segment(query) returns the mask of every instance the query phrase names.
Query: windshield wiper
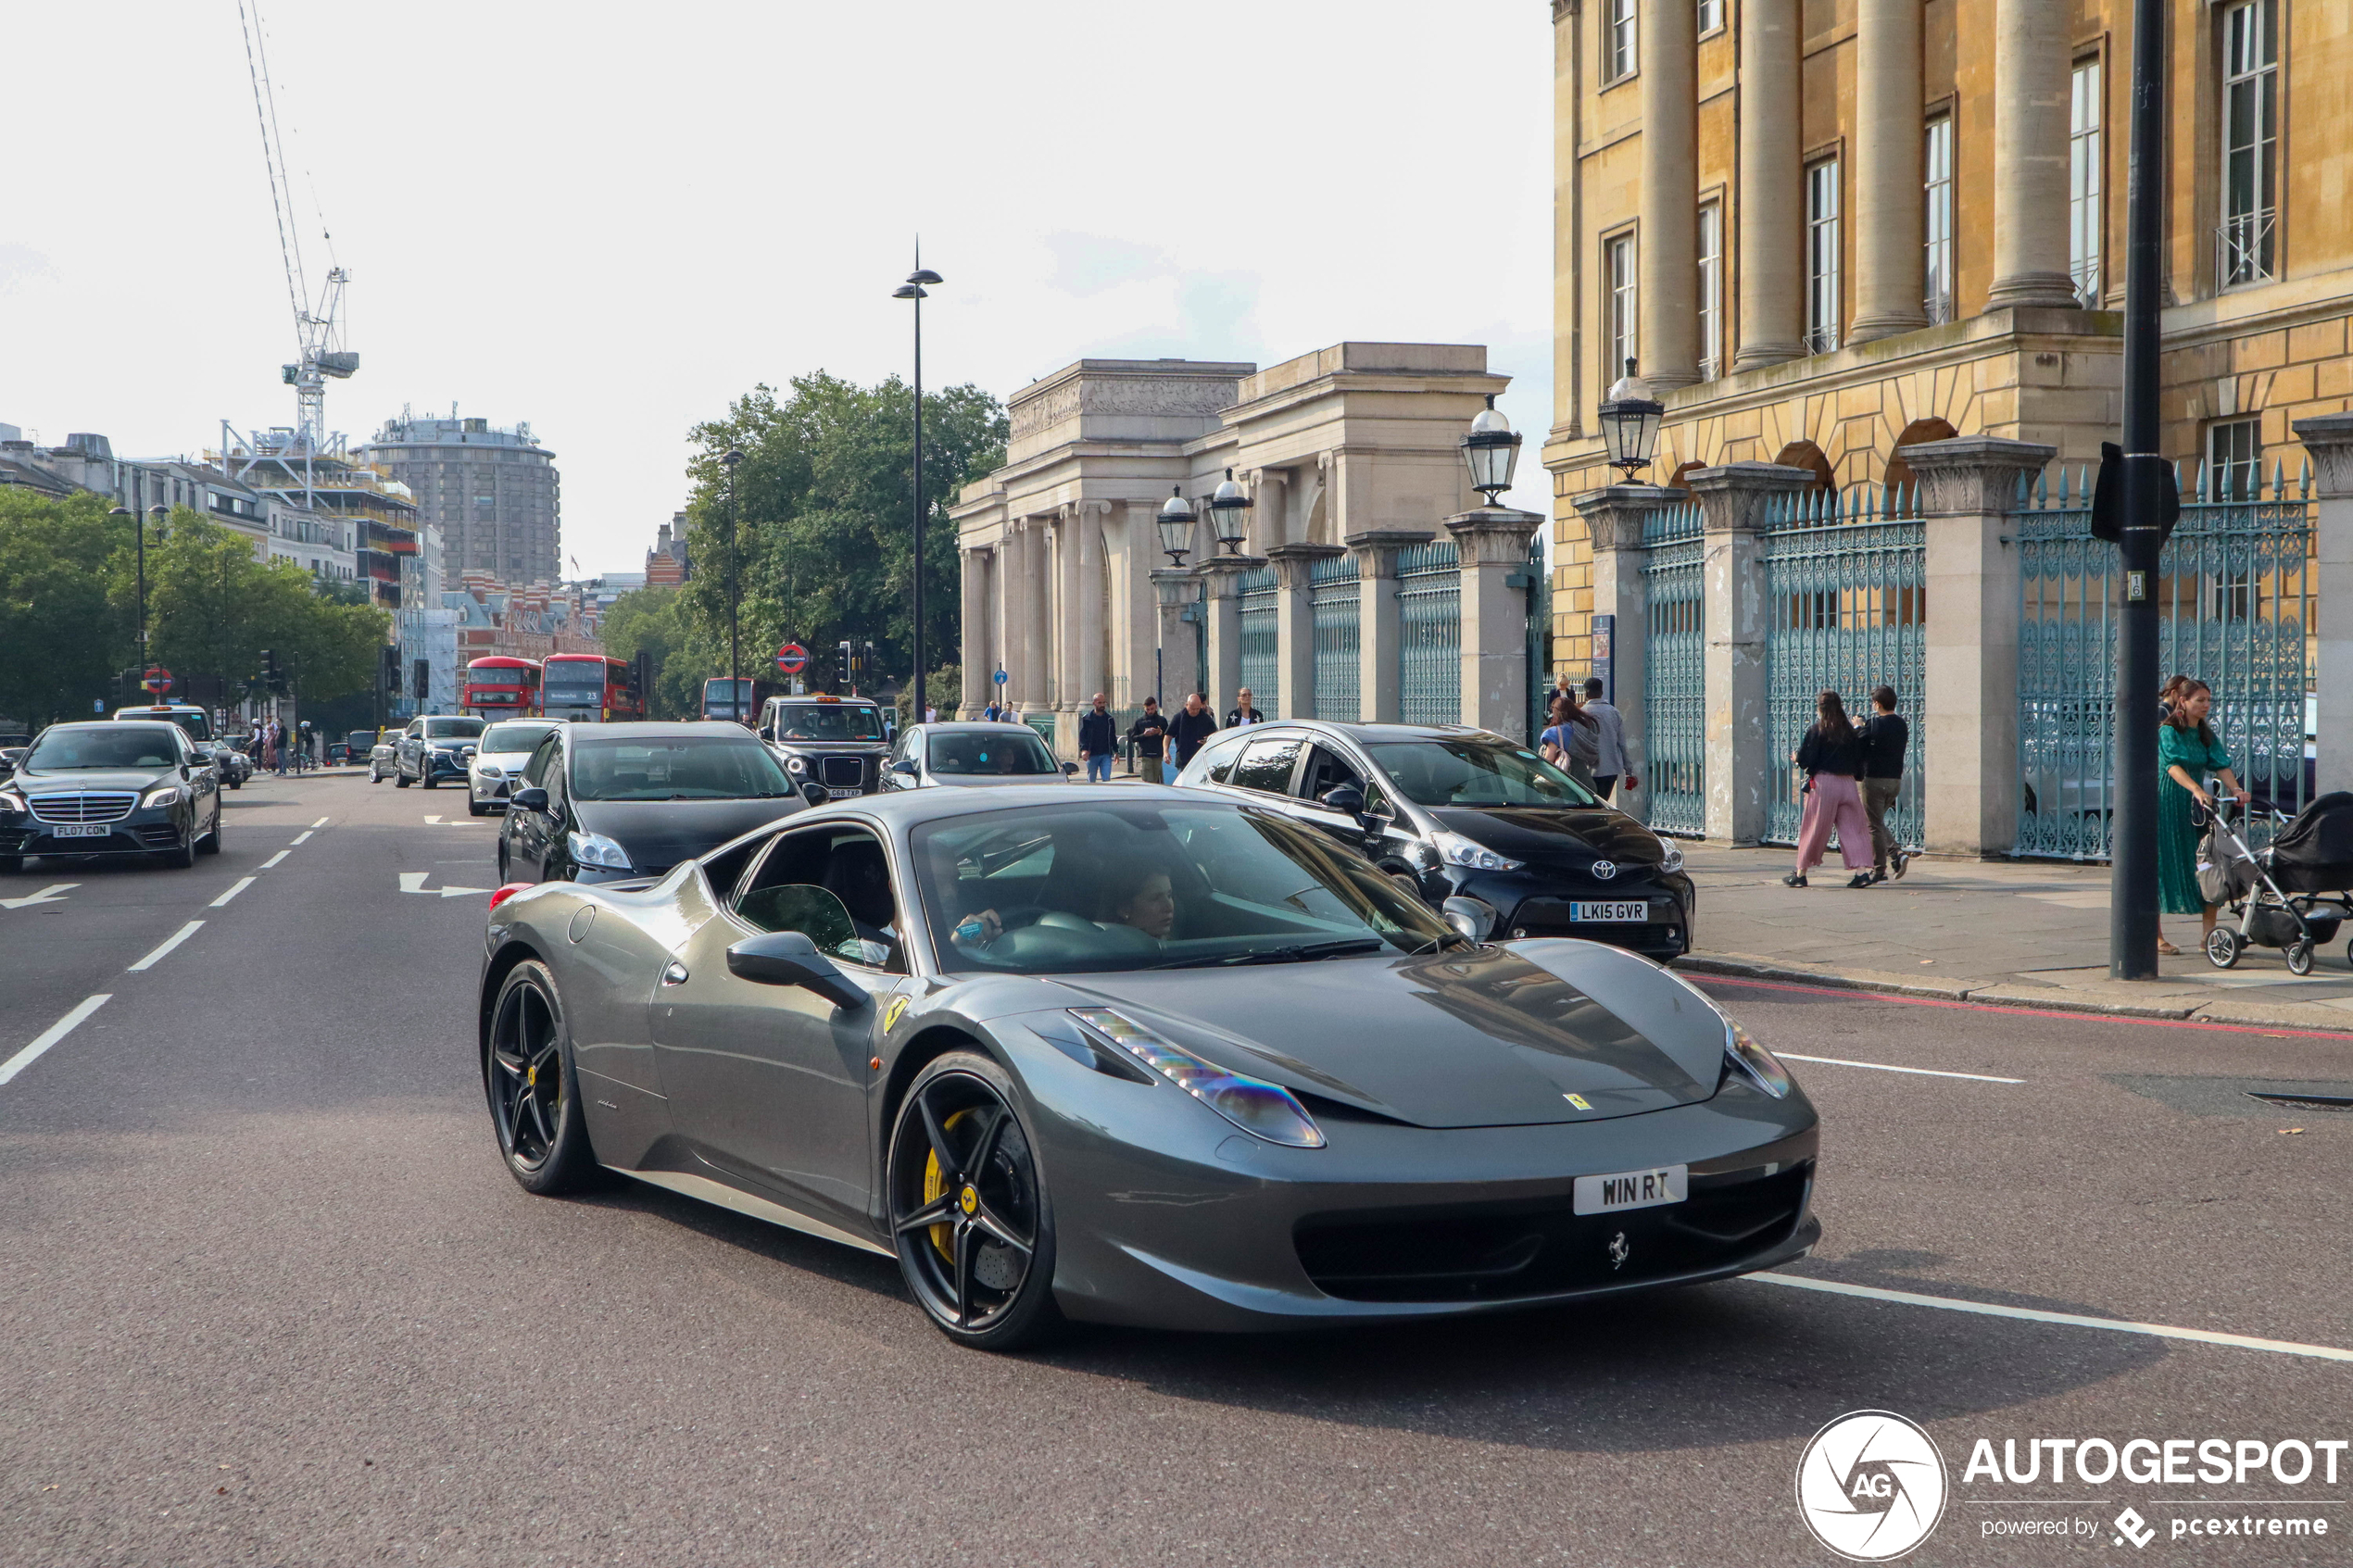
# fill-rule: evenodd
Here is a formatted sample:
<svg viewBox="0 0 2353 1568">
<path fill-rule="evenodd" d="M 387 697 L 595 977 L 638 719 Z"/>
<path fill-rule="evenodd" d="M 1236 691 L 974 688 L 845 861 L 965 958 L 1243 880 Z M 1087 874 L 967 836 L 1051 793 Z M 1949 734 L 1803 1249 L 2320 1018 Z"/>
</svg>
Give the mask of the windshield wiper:
<svg viewBox="0 0 2353 1568">
<path fill-rule="evenodd" d="M 1444 951 L 1448 949 L 1449 945 L 1478 946 L 1460 933 L 1450 929 L 1430 940 L 1410 950 L 1409 956 L 1417 956 L 1436 950 Z"/>
<path fill-rule="evenodd" d="M 1298 962 L 1378 951 L 1388 945 L 1378 937 L 1364 937 L 1296 945 L 1235 954 L 1178 960 L 1151 966 L 1156 969 L 1197 967 L 1229 967 L 1266 963 Z"/>
</svg>

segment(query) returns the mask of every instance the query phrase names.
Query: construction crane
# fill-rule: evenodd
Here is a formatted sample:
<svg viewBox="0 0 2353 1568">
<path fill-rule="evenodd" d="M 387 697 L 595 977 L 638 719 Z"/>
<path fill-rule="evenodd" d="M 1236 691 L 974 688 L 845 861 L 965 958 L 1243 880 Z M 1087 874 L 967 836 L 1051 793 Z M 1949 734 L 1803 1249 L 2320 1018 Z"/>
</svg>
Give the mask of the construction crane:
<svg viewBox="0 0 2353 1568">
<path fill-rule="evenodd" d="M 338 265 L 331 266 L 314 307 L 310 302 L 285 159 L 278 129 L 274 90 L 271 82 L 258 3 L 239 0 L 239 10 L 288 290 L 297 333 L 298 361 L 282 366 L 282 380 L 297 390 L 298 437 L 305 453 L 317 454 L 325 447 L 324 391 L 326 380 L 349 378 L 359 368 L 359 355 L 342 346 L 342 306 L 349 273 Z"/>
</svg>

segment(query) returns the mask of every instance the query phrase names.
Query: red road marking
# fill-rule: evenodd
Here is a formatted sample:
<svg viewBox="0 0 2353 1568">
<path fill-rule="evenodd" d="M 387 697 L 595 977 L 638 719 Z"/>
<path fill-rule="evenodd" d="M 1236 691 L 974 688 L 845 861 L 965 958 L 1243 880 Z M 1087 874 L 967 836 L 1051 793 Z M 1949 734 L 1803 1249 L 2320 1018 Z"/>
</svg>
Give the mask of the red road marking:
<svg viewBox="0 0 2353 1568">
<path fill-rule="evenodd" d="M 2302 1037 L 2347 1043 L 2347 1033 L 2182 1020 L 2157 1019 L 2065 1010 L 2039 1009 L 1945 998 L 1918 997 L 1851 987 L 1809 985 L 1760 980 L 1686 970 L 1683 975 L 1695 984 L 1719 984 L 1857 999 L 2055 1019 L 2249 1034 L 2275 1037 Z"/>
</svg>

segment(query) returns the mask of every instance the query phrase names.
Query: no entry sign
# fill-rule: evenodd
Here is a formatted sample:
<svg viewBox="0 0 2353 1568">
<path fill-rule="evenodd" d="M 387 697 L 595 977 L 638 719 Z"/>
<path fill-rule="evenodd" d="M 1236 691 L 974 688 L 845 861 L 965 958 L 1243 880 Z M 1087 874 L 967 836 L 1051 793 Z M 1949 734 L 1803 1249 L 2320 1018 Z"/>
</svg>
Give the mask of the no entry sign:
<svg viewBox="0 0 2353 1568">
<path fill-rule="evenodd" d="M 797 644 L 788 643 L 778 649 L 774 657 L 774 663 L 779 671 L 787 675 L 797 675 L 802 673 L 808 666 L 810 657 L 806 648 Z"/>
</svg>

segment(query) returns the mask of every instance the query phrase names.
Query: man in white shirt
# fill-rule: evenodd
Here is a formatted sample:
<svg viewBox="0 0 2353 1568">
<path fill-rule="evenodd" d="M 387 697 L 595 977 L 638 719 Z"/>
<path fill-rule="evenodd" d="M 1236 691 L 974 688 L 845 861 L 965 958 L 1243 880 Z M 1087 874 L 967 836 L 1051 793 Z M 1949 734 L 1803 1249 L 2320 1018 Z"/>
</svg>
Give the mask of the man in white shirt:
<svg viewBox="0 0 2353 1568">
<path fill-rule="evenodd" d="M 1597 726 L 1598 757 L 1594 766 L 1594 789 L 1603 800 L 1608 801 L 1621 778 L 1629 791 L 1639 787 L 1640 780 L 1627 769 L 1624 752 L 1622 714 L 1603 698 L 1604 684 L 1599 678 L 1590 678 L 1584 683 L 1585 700 L 1582 709 L 1594 717 Z"/>
</svg>

